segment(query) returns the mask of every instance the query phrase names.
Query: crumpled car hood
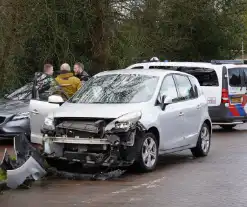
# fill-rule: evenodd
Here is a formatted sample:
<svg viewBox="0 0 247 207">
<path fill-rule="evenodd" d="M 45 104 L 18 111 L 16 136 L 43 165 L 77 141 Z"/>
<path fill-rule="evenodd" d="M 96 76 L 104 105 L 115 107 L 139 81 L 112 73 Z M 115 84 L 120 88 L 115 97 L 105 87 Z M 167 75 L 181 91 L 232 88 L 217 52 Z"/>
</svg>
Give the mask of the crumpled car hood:
<svg viewBox="0 0 247 207">
<path fill-rule="evenodd" d="M 64 105 L 54 111 L 53 114 L 54 117 L 79 117 L 92 118 L 90 117 L 97 118 L 117 118 L 125 114 L 133 112 L 140 111 L 144 108 L 147 103 L 121 104 L 81 104 L 69 103 L 65 103 Z"/>
<path fill-rule="evenodd" d="M 29 100 L 21 101 L 10 100 L 4 99 L 0 99 L 0 114 L 14 114 L 22 112 L 27 112 L 28 110 L 28 108 Z"/>
</svg>

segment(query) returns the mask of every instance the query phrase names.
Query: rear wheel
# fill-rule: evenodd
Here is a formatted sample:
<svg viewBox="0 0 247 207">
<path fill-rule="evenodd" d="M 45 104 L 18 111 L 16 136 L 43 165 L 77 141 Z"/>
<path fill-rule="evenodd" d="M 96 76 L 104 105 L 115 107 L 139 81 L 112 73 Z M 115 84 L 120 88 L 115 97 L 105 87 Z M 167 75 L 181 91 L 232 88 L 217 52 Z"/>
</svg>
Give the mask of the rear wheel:
<svg viewBox="0 0 247 207">
<path fill-rule="evenodd" d="M 219 126 L 225 130 L 229 130 L 227 131 L 233 130 L 233 128 L 237 125 L 221 125 Z"/>
<path fill-rule="evenodd" d="M 211 143 L 211 133 L 209 129 L 209 127 L 205 122 L 202 126 L 198 139 L 196 147 L 191 149 L 191 151 L 194 157 L 202 157 L 207 156 L 210 149 Z"/>
<path fill-rule="evenodd" d="M 141 138 L 137 139 L 136 145 L 137 149 L 137 155 L 136 164 L 137 170 L 139 170 L 143 172 L 148 172 L 153 171 L 156 167 L 156 166 L 158 159 L 158 146 L 156 137 L 151 133 L 147 133 Z"/>
</svg>

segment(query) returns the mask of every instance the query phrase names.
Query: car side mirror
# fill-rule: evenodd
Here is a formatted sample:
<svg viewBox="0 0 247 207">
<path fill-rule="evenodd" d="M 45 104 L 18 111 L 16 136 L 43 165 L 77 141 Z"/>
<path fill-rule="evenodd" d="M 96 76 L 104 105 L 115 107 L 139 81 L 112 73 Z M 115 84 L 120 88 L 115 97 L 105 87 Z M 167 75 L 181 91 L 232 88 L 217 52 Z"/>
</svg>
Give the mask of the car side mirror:
<svg viewBox="0 0 247 207">
<path fill-rule="evenodd" d="M 50 97 L 49 95 L 48 102 L 54 104 L 59 104 L 60 105 L 64 103 L 64 101 L 62 97 L 58 95 L 51 95 Z"/>
<path fill-rule="evenodd" d="M 88 79 L 88 76 L 83 76 L 82 79 L 82 81 L 88 81 L 89 77 Z"/>
<path fill-rule="evenodd" d="M 164 96 L 164 94 L 161 98 L 161 109 L 164 110 L 165 110 L 166 106 L 173 103 L 173 99 L 171 97 L 167 96 Z"/>
</svg>

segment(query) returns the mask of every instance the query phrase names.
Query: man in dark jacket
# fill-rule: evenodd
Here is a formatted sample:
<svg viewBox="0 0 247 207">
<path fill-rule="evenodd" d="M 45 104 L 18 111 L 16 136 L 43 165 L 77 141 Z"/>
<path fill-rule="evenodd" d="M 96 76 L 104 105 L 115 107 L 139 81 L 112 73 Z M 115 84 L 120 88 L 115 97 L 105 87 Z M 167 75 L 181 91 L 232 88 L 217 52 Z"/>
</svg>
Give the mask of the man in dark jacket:
<svg viewBox="0 0 247 207">
<path fill-rule="evenodd" d="M 35 73 L 34 83 L 33 88 L 33 98 L 47 99 L 51 90 L 54 90 L 54 87 L 57 85 L 55 80 L 53 77 L 53 66 L 50 64 L 45 64 L 43 70 L 43 72 L 39 72 Z M 38 91 L 38 95 L 37 93 Z"/>
<path fill-rule="evenodd" d="M 82 81 L 86 81 L 88 80 L 90 76 L 88 74 L 84 69 L 84 67 L 83 63 L 78 62 L 74 64 L 74 72 L 75 76 L 81 80 Z"/>
</svg>

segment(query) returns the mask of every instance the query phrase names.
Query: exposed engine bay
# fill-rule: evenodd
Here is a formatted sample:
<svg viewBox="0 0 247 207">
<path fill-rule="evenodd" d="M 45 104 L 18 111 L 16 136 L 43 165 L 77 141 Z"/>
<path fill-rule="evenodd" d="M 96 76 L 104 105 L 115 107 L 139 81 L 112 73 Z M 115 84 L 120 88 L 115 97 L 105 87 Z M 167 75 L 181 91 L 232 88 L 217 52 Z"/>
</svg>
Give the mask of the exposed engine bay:
<svg viewBox="0 0 247 207">
<path fill-rule="evenodd" d="M 42 127 L 43 139 L 42 149 L 35 148 L 28 140 L 26 135 L 22 134 L 14 138 L 14 147 L 16 155 L 16 160 L 11 160 L 6 150 L 1 162 L 0 167 L 7 175 L 7 179 L 6 183 L 9 188 L 16 188 L 22 185 L 29 185 L 30 181 L 38 180 L 48 174 L 71 179 L 82 179 L 86 178 L 97 179 L 105 179 L 119 176 L 126 171 L 121 167 L 127 167 L 133 164 L 136 160 L 138 148 L 136 140 L 144 135 L 146 131 L 145 127 L 138 121 L 126 121 L 123 119 L 93 119 L 57 118 L 52 121 L 54 127 Z M 80 171 L 75 173 L 69 171 L 72 165 L 79 166 Z M 82 168 L 86 173 L 89 168 L 97 169 L 90 174 L 83 174 L 81 170 Z M 70 166 L 67 169 L 63 166 Z M 98 169 L 103 168 L 105 169 L 102 171 Z"/>
<path fill-rule="evenodd" d="M 126 127 L 115 128 L 116 122 L 113 127 L 109 129 L 109 125 L 115 120 L 109 119 L 86 119 L 58 118 L 54 120 L 55 130 L 43 130 L 44 137 L 43 142 L 44 150 L 44 154 L 48 161 L 48 162 L 53 159 L 67 160 L 69 162 L 76 162 L 81 163 L 83 167 L 90 167 L 103 166 L 107 167 L 128 166 L 133 164 L 136 156 L 135 143 L 135 139 L 138 139 L 138 136 L 143 136 L 145 129 L 141 123 L 137 122 L 134 124 L 130 124 Z"/>
</svg>

